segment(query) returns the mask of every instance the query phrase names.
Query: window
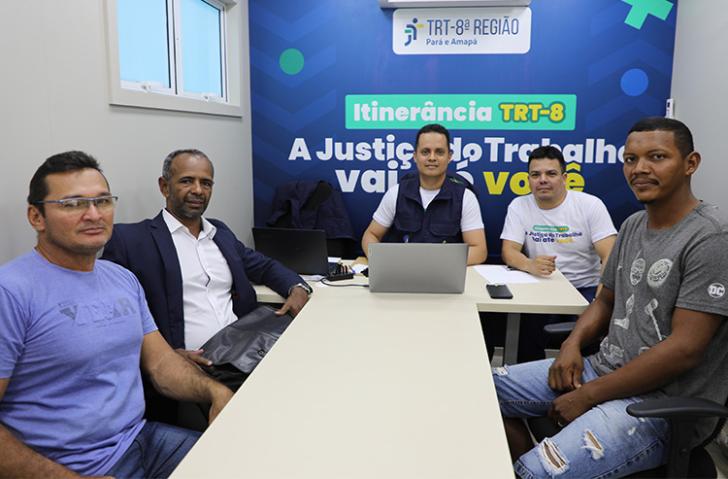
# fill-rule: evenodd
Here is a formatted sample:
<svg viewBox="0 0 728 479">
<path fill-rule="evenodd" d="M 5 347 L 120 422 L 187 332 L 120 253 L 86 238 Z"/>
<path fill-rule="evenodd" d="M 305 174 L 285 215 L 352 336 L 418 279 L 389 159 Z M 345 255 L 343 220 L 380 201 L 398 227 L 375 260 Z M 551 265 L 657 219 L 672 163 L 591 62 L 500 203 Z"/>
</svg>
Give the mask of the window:
<svg viewBox="0 0 728 479">
<path fill-rule="evenodd" d="M 182 78 L 184 78 L 184 92 L 190 92 L 222 98 L 224 94 L 224 70 L 223 51 L 224 53 L 223 31 L 224 31 L 222 10 L 205 1 L 199 0 L 181 0 L 181 28 L 182 34 L 180 40 L 182 55 Z"/>
<path fill-rule="evenodd" d="M 170 38 L 172 38 L 172 29 L 168 29 L 168 10 L 166 0 L 117 0 L 118 47 L 119 51 L 120 81 L 124 88 L 136 88 L 174 93 L 175 87 L 170 70 L 171 59 Z"/>
<path fill-rule="evenodd" d="M 107 0 L 107 26 L 112 104 L 187 111 L 235 116 L 241 116 L 240 97 L 240 34 L 242 16 L 236 9 L 237 0 Z"/>
</svg>

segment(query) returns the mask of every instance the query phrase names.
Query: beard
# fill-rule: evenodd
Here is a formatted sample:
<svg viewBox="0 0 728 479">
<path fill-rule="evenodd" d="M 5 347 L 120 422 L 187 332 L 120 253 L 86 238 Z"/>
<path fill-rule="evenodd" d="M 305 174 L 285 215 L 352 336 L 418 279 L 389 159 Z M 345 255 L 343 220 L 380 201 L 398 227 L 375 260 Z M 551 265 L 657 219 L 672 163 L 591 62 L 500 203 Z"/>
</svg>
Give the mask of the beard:
<svg viewBox="0 0 728 479">
<path fill-rule="evenodd" d="M 188 206 L 186 202 L 187 198 L 185 200 L 172 202 L 173 211 L 172 211 L 174 215 L 185 219 L 194 220 L 200 219 L 203 214 L 206 210 L 208 205 L 208 201 L 210 201 L 205 198 L 201 198 L 202 206 L 198 209 L 193 209 Z"/>
</svg>

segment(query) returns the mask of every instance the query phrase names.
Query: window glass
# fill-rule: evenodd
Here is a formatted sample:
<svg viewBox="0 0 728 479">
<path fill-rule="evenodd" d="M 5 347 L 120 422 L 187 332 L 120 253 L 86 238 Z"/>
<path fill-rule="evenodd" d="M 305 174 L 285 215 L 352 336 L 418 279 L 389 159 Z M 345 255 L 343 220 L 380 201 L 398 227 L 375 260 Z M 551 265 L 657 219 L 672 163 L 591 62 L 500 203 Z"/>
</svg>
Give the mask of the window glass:
<svg viewBox="0 0 728 479">
<path fill-rule="evenodd" d="M 117 0 L 120 79 L 124 81 L 157 83 L 166 88 L 171 88 L 170 79 L 167 10 L 166 0 Z"/>
<path fill-rule="evenodd" d="M 182 74 L 184 92 L 195 93 L 211 93 L 223 97 L 222 67 L 221 28 L 221 11 L 213 5 L 201 0 L 180 0 L 182 66 L 183 70 Z"/>
</svg>

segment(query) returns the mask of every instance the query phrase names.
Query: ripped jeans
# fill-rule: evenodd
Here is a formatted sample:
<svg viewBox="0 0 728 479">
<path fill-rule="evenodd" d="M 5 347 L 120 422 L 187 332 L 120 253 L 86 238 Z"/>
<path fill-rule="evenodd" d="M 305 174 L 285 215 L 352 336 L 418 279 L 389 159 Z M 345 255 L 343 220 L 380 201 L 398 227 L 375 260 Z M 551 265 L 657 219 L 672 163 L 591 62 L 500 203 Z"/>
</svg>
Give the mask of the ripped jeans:
<svg viewBox="0 0 728 479">
<path fill-rule="evenodd" d="M 553 437 L 547 438 L 517 460 L 514 466 L 515 471 L 521 478 L 596 478 L 619 477 L 659 466 L 666 461 L 666 441 L 669 434 L 667 422 L 661 419 L 634 418 L 626 412 L 626 405 L 641 401 L 639 396 L 605 402 L 596 406 L 574 420 Z M 508 418 L 527 418 L 547 415 L 552 401 L 559 395 L 548 387 L 548 370 L 554 359 L 547 359 L 493 369 L 493 375 L 502 415 Z M 585 383 L 599 377 L 585 358 L 582 378 Z"/>
</svg>

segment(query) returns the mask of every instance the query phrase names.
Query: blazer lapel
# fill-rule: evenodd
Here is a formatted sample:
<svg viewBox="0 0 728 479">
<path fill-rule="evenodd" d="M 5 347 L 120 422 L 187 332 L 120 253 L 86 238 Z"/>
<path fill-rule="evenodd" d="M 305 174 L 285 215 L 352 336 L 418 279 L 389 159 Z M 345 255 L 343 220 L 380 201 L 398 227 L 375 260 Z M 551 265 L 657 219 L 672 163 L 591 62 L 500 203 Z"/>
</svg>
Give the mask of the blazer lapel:
<svg viewBox="0 0 728 479">
<path fill-rule="evenodd" d="M 150 222 L 150 230 L 161 257 L 165 272 L 165 284 L 167 292 L 169 310 L 172 315 L 178 314 L 181 318 L 183 314 L 182 283 L 181 269 L 175 246 L 168 228 L 161 213 Z"/>
<path fill-rule="evenodd" d="M 217 227 L 217 231 L 213 238 L 214 243 L 216 244 L 227 263 L 231 273 L 233 281 L 231 294 L 234 300 L 238 299 L 238 288 L 239 276 L 238 274 L 241 268 L 234 266 L 241 263 L 234 260 L 241 257 L 235 247 L 235 238 L 228 237 L 228 232 L 216 226 Z"/>
<path fill-rule="evenodd" d="M 225 239 L 221 233 L 220 228 L 218 228 L 216 233 L 213 238 L 213 240 L 220 250 L 229 265 L 231 261 L 236 255 L 235 249 L 233 244 Z"/>
</svg>

